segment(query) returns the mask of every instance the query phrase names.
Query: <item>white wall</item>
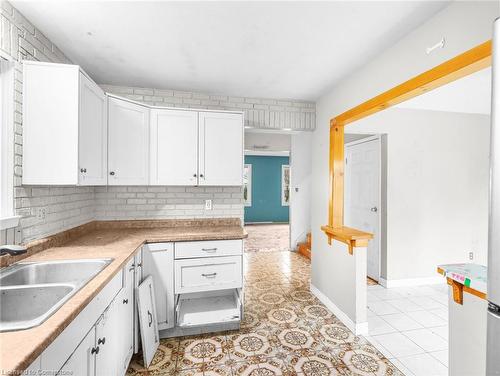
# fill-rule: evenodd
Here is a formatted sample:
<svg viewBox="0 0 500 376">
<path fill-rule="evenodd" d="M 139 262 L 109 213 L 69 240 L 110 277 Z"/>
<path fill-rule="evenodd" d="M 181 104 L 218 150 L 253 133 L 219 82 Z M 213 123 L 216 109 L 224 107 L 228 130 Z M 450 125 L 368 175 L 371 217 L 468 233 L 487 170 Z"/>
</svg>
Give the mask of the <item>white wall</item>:
<svg viewBox="0 0 500 376">
<path fill-rule="evenodd" d="M 317 124 L 313 137 L 312 172 L 312 216 L 311 223 L 313 236 L 312 265 L 312 284 L 334 303 L 354 321 L 361 321 L 366 313 L 356 308 L 357 295 L 350 285 L 355 276 L 350 274 L 363 269 L 350 266 L 352 257 L 346 259 L 345 248 L 335 241 L 332 247 L 328 245 L 326 236 L 319 228 L 328 222 L 329 185 L 328 181 L 329 135 L 329 119 L 364 101 L 477 45 L 484 42 L 492 37 L 492 22 L 499 14 L 499 6 L 497 2 L 474 2 L 454 2 L 392 47 L 385 51 L 381 51 L 380 55 L 354 74 L 346 78 L 329 92 L 317 101 Z M 446 47 L 429 55 L 425 54 L 425 48 L 438 42 L 444 36 L 446 40 Z"/>
<path fill-rule="evenodd" d="M 311 175 L 312 171 L 311 158 L 311 147 L 312 133 L 302 133 L 291 135 L 291 152 L 290 156 L 291 176 L 291 191 L 290 214 L 290 232 L 291 248 L 296 249 L 298 243 L 304 241 L 308 232 L 310 231 L 310 212 L 311 190 Z"/>
<path fill-rule="evenodd" d="M 387 226 L 385 258 L 387 265 L 382 271 L 382 277 L 388 281 L 402 279 L 436 277 L 436 266 L 445 263 L 469 262 L 468 253 L 473 250 L 476 263 L 487 264 L 489 161 L 489 145 L 490 117 L 486 115 L 420 110 L 399 109 L 393 108 L 349 125 L 349 132 L 356 133 L 386 134 L 387 144 Z"/>
</svg>

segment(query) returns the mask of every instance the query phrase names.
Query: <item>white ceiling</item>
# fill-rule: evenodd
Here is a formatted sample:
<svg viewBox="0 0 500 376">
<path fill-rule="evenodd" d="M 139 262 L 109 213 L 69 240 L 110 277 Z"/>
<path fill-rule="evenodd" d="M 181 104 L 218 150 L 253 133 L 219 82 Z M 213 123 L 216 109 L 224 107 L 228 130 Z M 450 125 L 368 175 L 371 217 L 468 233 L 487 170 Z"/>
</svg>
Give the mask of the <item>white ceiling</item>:
<svg viewBox="0 0 500 376">
<path fill-rule="evenodd" d="M 491 68 L 487 68 L 480 71 L 438 88 L 395 106 L 399 108 L 429 110 L 464 113 L 481 114 L 490 114 L 491 110 Z"/>
<path fill-rule="evenodd" d="M 339 80 L 367 62 L 374 56 L 390 46 L 448 4 L 444 1 L 419 1 L 293 2 L 172 2 L 150 1 L 15 1 L 14 5 L 38 28 L 76 63 L 81 65 L 97 82 L 109 84 L 191 90 L 232 95 L 315 100 Z"/>
</svg>

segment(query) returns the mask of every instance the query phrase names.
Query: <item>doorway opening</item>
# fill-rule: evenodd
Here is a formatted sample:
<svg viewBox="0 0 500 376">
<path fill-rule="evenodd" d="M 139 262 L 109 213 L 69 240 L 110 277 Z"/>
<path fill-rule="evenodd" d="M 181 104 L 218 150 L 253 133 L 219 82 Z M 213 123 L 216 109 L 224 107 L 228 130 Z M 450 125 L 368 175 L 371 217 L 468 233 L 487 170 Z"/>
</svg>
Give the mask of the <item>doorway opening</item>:
<svg viewBox="0 0 500 376">
<path fill-rule="evenodd" d="M 249 235 L 245 247 L 247 252 L 293 251 L 298 249 L 299 244 L 306 241 L 310 228 L 310 174 L 311 170 L 310 155 L 310 133 L 283 130 L 275 131 L 252 129 L 246 128 L 245 133 L 244 199 L 245 203 L 244 218 L 245 228 Z"/>
</svg>

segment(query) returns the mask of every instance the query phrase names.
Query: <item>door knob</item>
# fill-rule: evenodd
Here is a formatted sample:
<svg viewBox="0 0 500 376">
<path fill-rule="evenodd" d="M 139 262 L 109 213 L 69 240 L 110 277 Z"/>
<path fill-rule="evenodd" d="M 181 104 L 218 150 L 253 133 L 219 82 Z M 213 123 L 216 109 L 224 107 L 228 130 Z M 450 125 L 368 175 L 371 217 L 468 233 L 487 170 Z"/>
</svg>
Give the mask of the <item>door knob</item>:
<svg viewBox="0 0 500 376">
<path fill-rule="evenodd" d="M 370 210 L 373 212 L 377 212 L 378 210 L 378 208 L 376 207 L 372 207 Z"/>
</svg>

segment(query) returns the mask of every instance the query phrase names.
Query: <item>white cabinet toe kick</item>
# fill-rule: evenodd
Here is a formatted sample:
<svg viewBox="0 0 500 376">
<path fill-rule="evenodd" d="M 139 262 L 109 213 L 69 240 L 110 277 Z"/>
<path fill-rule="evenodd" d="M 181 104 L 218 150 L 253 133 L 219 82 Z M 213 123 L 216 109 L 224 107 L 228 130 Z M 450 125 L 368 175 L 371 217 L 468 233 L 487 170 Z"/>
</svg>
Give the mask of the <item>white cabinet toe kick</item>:
<svg viewBox="0 0 500 376">
<path fill-rule="evenodd" d="M 155 290 L 158 326 L 160 330 L 160 337 L 163 338 L 239 329 L 243 314 L 243 239 L 236 240 L 192 241 L 169 243 L 152 243 L 144 246 L 144 272 L 143 277 L 152 276 Z"/>
</svg>

